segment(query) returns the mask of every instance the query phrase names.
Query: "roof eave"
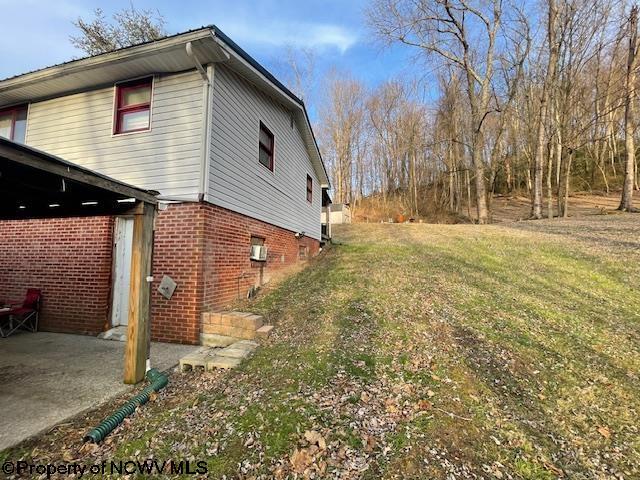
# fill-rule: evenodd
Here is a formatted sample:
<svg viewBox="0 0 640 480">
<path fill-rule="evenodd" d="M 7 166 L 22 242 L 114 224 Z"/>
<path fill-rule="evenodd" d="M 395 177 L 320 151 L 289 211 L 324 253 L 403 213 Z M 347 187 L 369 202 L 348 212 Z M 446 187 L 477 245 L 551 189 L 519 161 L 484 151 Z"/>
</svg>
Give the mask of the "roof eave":
<svg viewBox="0 0 640 480">
<path fill-rule="evenodd" d="M 0 81 L 0 92 L 13 88 L 26 86 L 33 83 L 49 80 L 88 69 L 98 68 L 104 64 L 133 59 L 140 56 L 144 56 L 151 52 L 157 52 L 161 50 L 171 48 L 184 43 L 205 38 L 211 35 L 211 27 L 206 27 L 192 32 L 174 36 L 159 40 L 120 49 L 115 51 L 68 62 L 23 74 Z"/>
<path fill-rule="evenodd" d="M 303 101 L 293 93 L 217 27 L 213 25 L 161 39 L 82 59 L 72 61 L 16 76 L 0 81 L 0 94 L 13 91 L 17 95 L 16 89 L 36 87 L 40 83 L 83 72 L 89 70 L 93 70 L 106 66 L 134 60 L 152 53 L 158 54 L 165 50 L 169 50 L 186 43 L 209 39 L 225 52 L 233 56 L 235 60 L 242 63 L 243 68 L 267 88 L 288 107 L 300 113 L 299 125 L 302 126 L 309 153 L 316 168 L 322 188 L 330 188 L 329 178 Z M 206 59 L 215 63 L 220 60 Z"/>
</svg>

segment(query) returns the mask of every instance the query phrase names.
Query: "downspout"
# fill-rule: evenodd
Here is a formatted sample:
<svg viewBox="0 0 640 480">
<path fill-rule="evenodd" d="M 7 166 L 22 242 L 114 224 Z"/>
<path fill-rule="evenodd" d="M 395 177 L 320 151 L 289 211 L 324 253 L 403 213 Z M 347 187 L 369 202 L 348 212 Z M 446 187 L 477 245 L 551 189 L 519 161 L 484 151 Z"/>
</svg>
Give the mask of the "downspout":
<svg viewBox="0 0 640 480">
<path fill-rule="evenodd" d="M 202 135 L 203 139 L 201 163 L 200 168 L 200 180 L 198 198 L 199 203 L 208 199 L 208 180 L 210 149 L 210 128 L 212 88 L 212 82 L 210 74 L 212 71 L 212 66 L 203 67 L 193 50 L 192 42 L 187 42 L 185 47 L 187 55 L 193 60 L 196 69 L 203 79 L 203 126 Z"/>
<path fill-rule="evenodd" d="M 209 184 L 211 165 L 212 134 L 213 132 L 213 104 L 215 77 L 215 68 L 212 64 L 207 66 L 208 77 L 211 79 L 207 88 L 206 101 L 206 114 L 205 125 L 206 131 L 204 137 L 205 144 L 204 151 L 205 160 L 204 161 L 204 172 L 202 185 L 204 194 L 203 198 L 206 202 L 209 198 Z"/>
</svg>

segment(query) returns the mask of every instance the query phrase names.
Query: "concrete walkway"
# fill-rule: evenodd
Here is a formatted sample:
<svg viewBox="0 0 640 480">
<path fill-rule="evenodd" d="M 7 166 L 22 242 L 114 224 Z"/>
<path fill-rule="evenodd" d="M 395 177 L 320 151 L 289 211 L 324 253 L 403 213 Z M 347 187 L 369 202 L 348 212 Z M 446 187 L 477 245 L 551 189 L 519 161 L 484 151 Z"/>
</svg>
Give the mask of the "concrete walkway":
<svg viewBox="0 0 640 480">
<path fill-rule="evenodd" d="M 0 450 L 7 448 L 64 420 L 110 399 L 133 387 L 123 384 L 124 342 L 102 340 L 89 336 L 41 332 L 37 333 L 20 333 L 0 341 Z M 176 365 L 181 357 L 197 350 L 200 347 L 161 343 L 153 343 L 151 350 L 152 366 L 161 370 L 166 370 Z"/>
</svg>

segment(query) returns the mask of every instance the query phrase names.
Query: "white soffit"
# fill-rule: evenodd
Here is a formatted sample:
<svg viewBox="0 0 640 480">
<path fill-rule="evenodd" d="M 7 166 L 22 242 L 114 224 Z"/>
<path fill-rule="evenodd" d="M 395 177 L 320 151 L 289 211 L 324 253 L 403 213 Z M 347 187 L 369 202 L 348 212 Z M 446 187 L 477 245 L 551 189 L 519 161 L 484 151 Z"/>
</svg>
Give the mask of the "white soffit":
<svg viewBox="0 0 640 480">
<path fill-rule="evenodd" d="M 153 74 L 177 72 L 194 69 L 194 61 L 187 55 L 185 45 L 191 41 L 193 50 L 199 59 L 208 59 L 212 61 L 222 61 L 224 53 L 212 40 L 211 31 L 207 29 L 199 31 L 120 50 L 113 52 L 66 63 L 0 81 L 0 106 L 7 106 L 24 102 L 35 101 L 89 89 L 104 85 L 110 85 L 118 81 Z"/>
</svg>

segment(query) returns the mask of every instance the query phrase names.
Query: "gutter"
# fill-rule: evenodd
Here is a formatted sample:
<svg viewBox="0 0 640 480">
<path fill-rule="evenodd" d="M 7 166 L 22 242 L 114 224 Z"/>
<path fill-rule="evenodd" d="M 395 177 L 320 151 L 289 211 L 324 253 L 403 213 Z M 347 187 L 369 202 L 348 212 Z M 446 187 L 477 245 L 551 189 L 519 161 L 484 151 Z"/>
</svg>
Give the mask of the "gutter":
<svg viewBox="0 0 640 480">
<path fill-rule="evenodd" d="M 300 106 L 304 105 L 303 101 L 292 92 L 274 76 L 254 59 L 250 55 L 223 32 L 215 25 L 211 25 L 211 29 L 214 35 L 212 35 L 218 44 L 224 47 L 228 47 L 259 73 L 284 93 L 288 97 Z"/>
</svg>

